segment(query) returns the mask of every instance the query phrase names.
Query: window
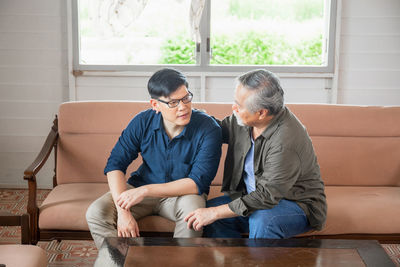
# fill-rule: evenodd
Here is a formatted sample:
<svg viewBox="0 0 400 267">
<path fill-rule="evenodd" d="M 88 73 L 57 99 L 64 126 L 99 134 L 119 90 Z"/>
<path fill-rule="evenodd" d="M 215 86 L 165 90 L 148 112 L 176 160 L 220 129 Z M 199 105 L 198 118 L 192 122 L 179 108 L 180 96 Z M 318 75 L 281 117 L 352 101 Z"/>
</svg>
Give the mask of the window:
<svg viewBox="0 0 400 267">
<path fill-rule="evenodd" d="M 336 0 L 118 0 L 77 0 L 73 2 L 74 42 L 74 70 L 131 70 L 152 71 L 166 65 L 174 66 L 186 71 L 243 71 L 266 66 L 270 69 L 282 72 L 333 72 L 333 54 L 336 11 Z"/>
</svg>

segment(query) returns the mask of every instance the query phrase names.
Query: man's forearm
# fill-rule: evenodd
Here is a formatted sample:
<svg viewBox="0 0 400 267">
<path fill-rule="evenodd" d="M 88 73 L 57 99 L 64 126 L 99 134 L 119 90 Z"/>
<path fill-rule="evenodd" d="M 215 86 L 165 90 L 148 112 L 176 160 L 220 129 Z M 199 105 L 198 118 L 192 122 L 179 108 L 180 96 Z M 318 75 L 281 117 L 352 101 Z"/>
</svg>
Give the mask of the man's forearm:
<svg viewBox="0 0 400 267">
<path fill-rule="evenodd" d="M 172 197 L 185 195 L 192 194 L 198 194 L 198 189 L 196 183 L 192 179 L 188 178 L 184 178 L 178 180 L 162 184 L 151 184 L 143 186 L 146 191 L 146 196 L 155 197 Z"/>
<path fill-rule="evenodd" d="M 217 206 L 215 207 L 211 207 L 212 210 L 213 208 L 216 215 L 215 219 L 217 220 L 226 218 L 230 218 L 240 216 L 235 213 L 229 208 L 228 204 L 224 204 L 224 205 Z"/>
<path fill-rule="evenodd" d="M 204 226 L 211 224 L 217 220 L 227 218 L 235 217 L 239 216 L 229 208 L 228 204 L 224 204 L 219 206 L 206 208 L 201 208 L 194 211 L 190 213 L 183 219 L 187 222 L 187 226 L 189 229 L 193 229 L 197 231 L 201 230 Z"/>
<path fill-rule="evenodd" d="M 119 196 L 119 195 L 127 189 L 126 184 L 125 176 L 123 172 L 118 170 L 114 170 L 116 171 L 111 171 L 107 173 L 108 184 L 115 204 L 116 202 L 117 204 L 117 200 Z M 117 205 L 116 206 L 119 212 L 121 208 Z"/>
<path fill-rule="evenodd" d="M 128 190 L 119 194 L 119 197 L 117 192 L 120 192 L 121 187 L 119 183 L 113 184 L 114 188 L 114 193 L 116 197 L 115 202 L 117 206 L 125 210 L 129 210 L 133 206 L 141 202 L 146 197 L 157 197 L 159 198 L 180 196 L 190 194 L 197 194 L 197 187 L 194 181 L 188 178 L 184 178 L 179 180 L 163 184 L 151 184 L 142 186 Z"/>
</svg>

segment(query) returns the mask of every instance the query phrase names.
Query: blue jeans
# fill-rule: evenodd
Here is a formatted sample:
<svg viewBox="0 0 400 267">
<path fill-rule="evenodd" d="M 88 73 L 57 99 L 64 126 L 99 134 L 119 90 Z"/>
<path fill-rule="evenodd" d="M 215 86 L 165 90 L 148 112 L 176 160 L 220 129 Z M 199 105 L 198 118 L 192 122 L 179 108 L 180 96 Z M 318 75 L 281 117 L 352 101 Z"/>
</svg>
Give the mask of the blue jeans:
<svg viewBox="0 0 400 267">
<path fill-rule="evenodd" d="M 242 233 L 249 233 L 249 238 L 265 238 L 276 239 L 289 238 L 294 236 L 311 230 L 308 220 L 303 210 L 293 201 L 282 199 L 276 206 L 271 209 L 261 210 L 254 211 L 249 217 L 244 217 L 242 216 L 218 220 L 204 228 L 203 234 L 205 237 L 222 238 L 240 238 Z M 207 201 L 206 207 L 214 207 L 229 203 L 232 200 L 227 196 L 221 196 Z"/>
</svg>

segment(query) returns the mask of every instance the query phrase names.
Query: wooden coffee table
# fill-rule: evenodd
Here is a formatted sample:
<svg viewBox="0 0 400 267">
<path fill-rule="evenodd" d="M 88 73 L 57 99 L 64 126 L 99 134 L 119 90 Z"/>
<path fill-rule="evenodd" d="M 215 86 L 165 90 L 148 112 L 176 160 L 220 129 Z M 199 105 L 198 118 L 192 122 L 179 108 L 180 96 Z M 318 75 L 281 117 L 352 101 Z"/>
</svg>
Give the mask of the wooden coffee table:
<svg viewBox="0 0 400 267">
<path fill-rule="evenodd" d="M 143 266 L 160 267 L 169 266 L 173 267 L 182 266 L 203 266 L 208 267 L 217 266 L 326 266 L 394 266 L 394 264 L 377 241 L 369 240 L 285 239 L 281 240 L 259 239 L 222 239 L 200 238 L 171 238 L 155 237 L 133 238 L 106 238 L 96 260 L 95 266 Z"/>
</svg>

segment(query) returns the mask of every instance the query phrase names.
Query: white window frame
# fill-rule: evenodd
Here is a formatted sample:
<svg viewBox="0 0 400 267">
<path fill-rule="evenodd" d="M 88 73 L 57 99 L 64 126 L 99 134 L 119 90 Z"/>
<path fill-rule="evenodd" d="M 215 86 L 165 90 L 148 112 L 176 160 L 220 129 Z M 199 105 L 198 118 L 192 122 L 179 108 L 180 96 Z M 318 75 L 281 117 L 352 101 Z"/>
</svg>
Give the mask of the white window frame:
<svg viewBox="0 0 400 267">
<path fill-rule="evenodd" d="M 163 67 L 173 67 L 185 72 L 208 73 L 241 73 L 258 68 L 265 68 L 276 73 L 309 74 L 306 76 L 318 76 L 333 77 L 335 70 L 335 55 L 337 16 L 337 0 L 325 0 L 325 4 L 328 8 L 324 9 L 329 22 L 326 26 L 327 27 L 324 47 L 327 54 L 327 64 L 324 66 L 291 66 L 269 65 L 209 65 L 210 57 L 209 47 L 210 29 L 210 0 L 206 0 L 201 20 L 201 44 L 198 44 L 196 54 L 197 65 L 175 65 L 171 64 L 159 65 L 92 65 L 79 63 L 79 39 L 78 16 L 78 0 L 71 0 L 72 51 L 73 71 L 75 75 L 80 75 L 84 72 L 89 71 L 100 72 L 104 71 L 125 72 L 146 72 L 151 73 Z"/>
</svg>

